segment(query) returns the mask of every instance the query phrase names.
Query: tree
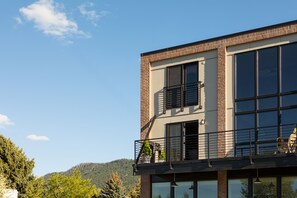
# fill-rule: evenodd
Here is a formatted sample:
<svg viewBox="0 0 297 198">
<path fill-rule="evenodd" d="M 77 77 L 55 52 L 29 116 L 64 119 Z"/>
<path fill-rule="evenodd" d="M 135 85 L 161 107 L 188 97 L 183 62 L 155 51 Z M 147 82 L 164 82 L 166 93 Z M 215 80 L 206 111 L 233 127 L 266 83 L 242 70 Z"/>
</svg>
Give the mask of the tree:
<svg viewBox="0 0 297 198">
<path fill-rule="evenodd" d="M 7 187 L 12 189 L 16 189 L 18 191 L 19 195 L 20 198 L 25 197 L 25 193 L 27 186 L 30 182 L 34 180 L 34 177 L 32 171 L 34 167 L 34 160 L 29 160 L 21 149 L 18 148 L 11 140 L 4 137 L 4 136 L 0 135 L 0 171 L 6 179 L 7 181 Z"/>
<path fill-rule="evenodd" d="M 126 197 L 125 193 L 125 189 L 124 188 L 121 180 L 118 174 L 116 173 L 112 173 L 111 178 L 107 181 L 105 185 L 101 191 L 99 198 L 124 198 Z"/>
<path fill-rule="evenodd" d="M 40 178 L 36 178 L 27 185 L 26 193 L 26 197 L 29 198 L 43 198 L 44 193 L 44 189 L 45 183 L 43 178 L 41 176 Z"/>
<path fill-rule="evenodd" d="M 0 177 L 0 197 L 3 197 L 5 192 L 6 186 L 6 180 L 1 174 Z"/>
<path fill-rule="evenodd" d="M 128 195 L 129 198 L 140 198 L 140 180 L 139 178 L 136 184 L 130 191 Z"/>
<path fill-rule="evenodd" d="M 91 185 L 91 181 L 89 180 L 83 180 L 81 177 L 80 171 L 79 170 L 75 170 L 70 176 L 65 176 L 57 173 L 52 175 L 47 181 L 44 187 L 44 197 L 51 198 L 91 198 L 97 196 L 98 196 L 98 191 L 95 185 Z"/>
</svg>

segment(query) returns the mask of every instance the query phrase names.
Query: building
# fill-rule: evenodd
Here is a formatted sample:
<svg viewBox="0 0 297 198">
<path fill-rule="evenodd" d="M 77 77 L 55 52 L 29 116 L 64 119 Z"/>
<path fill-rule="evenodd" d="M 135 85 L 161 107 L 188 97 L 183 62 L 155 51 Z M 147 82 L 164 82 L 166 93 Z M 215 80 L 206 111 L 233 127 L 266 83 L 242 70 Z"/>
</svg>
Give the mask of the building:
<svg viewBox="0 0 297 198">
<path fill-rule="evenodd" d="M 297 197 L 297 159 L 295 141 L 296 135 L 287 142 L 297 124 L 297 21 L 289 22 L 196 42 L 141 54 L 141 125 L 140 140 L 135 140 L 135 163 L 133 167 L 134 174 L 141 176 L 141 198 L 208 198 L 217 197 L 221 198 L 258 197 Z M 144 147 L 146 141 L 152 150 L 152 157 L 147 164 L 144 159 Z M 166 156 L 164 161 L 159 159 L 161 154 Z"/>
</svg>

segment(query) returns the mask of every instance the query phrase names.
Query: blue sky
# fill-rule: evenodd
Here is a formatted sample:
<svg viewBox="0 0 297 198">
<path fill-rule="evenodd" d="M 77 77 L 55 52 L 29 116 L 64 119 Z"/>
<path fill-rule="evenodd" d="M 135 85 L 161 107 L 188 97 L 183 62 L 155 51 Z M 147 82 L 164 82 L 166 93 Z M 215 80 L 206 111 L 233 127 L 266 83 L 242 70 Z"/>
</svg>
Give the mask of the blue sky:
<svg viewBox="0 0 297 198">
<path fill-rule="evenodd" d="M 297 2 L 292 0 L 282 1 L 277 0 L 249 1 L 205 1 L 189 0 L 185 1 L 153 0 L 149 1 L 131 0 L 83 0 L 70 1 L 60 0 L 12 0 L 3 2 L 0 8 L 0 79 L 1 92 L 0 103 L 0 133 L 9 138 L 23 150 L 29 158 L 36 159 L 34 173 L 39 176 L 55 171 L 64 171 L 82 162 L 106 162 L 121 158 L 133 158 L 133 141 L 139 138 L 140 90 L 140 53 L 256 28 L 289 21 L 297 19 L 296 9 Z"/>
</svg>

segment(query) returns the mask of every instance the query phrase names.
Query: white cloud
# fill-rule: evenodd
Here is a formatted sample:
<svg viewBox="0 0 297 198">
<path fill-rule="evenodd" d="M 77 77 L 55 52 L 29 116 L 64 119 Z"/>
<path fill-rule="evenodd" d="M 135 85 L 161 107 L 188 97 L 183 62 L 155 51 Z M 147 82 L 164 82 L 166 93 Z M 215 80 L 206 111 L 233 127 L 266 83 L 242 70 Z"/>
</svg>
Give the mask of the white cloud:
<svg viewBox="0 0 297 198">
<path fill-rule="evenodd" d="M 76 35 L 89 36 L 81 30 L 80 31 L 76 22 L 67 18 L 66 14 L 60 10 L 63 6 L 56 3 L 52 0 L 40 0 L 26 7 L 20 8 L 20 12 L 26 19 L 35 23 L 35 27 L 39 30 L 43 32 L 44 34 L 60 38 L 64 38 L 71 35 Z"/>
<path fill-rule="evenodd" d="M 19 17 L 15 17 L 15 19 L 18 25 L 19 24 L 23 24 L 23 22 L 21 18 Z"/>
<path fill-rule="evenodd" d="M 41 136 L 33 134 L 30 135 L 29 136 L 28 134 L 27 139 L 35 141 L 49 141 L 50 139 L 46 136 Z"/>
<path fill-rule="evenodd" d="M 90 2 L 82 4 L 78 7 L 78 8 L 81 14 L 87 18 L 87 19 L 93 23 L 93 25 L 97 26 L 97 22 L 103 17 L 107 15 L 109 13 L 106 11 L 102 11 L 98 12 L 100 13 L 96 12 L 96 10 L 90 8 L 94 7 L 94 3 Z"/>
<path fill-rule="evenodd" d="M 5 126 L 11 125 L 15 124 L 5 115 L 0 114 L 0 128 L 5 128 Z"/>
</svg>

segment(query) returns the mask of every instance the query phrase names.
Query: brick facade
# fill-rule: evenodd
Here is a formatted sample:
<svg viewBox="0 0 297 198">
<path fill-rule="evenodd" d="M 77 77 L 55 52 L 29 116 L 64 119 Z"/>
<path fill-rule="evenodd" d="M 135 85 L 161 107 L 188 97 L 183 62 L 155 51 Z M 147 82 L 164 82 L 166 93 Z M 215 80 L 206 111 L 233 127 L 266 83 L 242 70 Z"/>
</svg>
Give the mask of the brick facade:
<svg viewBox="0 0 297 198">
<path fill-rule="evenodd" d="M 249 43 L 297 33 L 297 21 L 295 21 L 286 23 L 254 30 L 221 37 L 199 42 L 189 44 L 142 54 L 141 59 L 141 129 L 150 121 L 149 101 L 150 91 L 150 67 L 151 63 L 158 61 L 175 58 L 212 50 L 217 50 L 218 57 L 217 70 L 218 70 L 217 101 L 218 101 L 217 106 L 218 111 L 217 118 L 217 127 L 218 131 L 224 131 L 226 127 L 225 125 L 226 121 L 225 114 L 226 116 L 225 99 L 225 75 L 226 53 L 226 49 L 231 46 Z M 141 198 L 149 198 L 150 194 L 150 187 L 147 176 L 142 176 L 143 181 L 142 183 Z M 219 171 L 218 174 L 219 191 L 222 192 L 226 189 L 227 173 L 226 171 Z M 224 148 L 225 142 L 225 136 L 223 136 L 218 138 L 218 147 Z M 148 130 L 142 130 L 141 134 L 141 138 L 144 139 Z M 217 154 L 221 157 L 225 154 L 225 150 L 220 150 Z M 218 197 L 223 198 L 227 197 L 227 193 L 223 193 Z M 221 181 L 222 178 L 225 181 Z"/>
</svg>

